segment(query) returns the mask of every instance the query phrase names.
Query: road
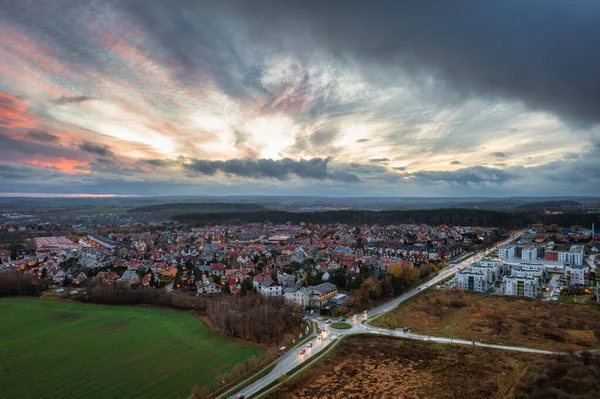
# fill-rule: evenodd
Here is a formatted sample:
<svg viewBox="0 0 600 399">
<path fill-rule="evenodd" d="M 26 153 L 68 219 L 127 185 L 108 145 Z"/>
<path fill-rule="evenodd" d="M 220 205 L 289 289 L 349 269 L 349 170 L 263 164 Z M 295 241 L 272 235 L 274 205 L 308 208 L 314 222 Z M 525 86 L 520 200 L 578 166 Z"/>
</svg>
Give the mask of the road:
<svg viewBox="0 0 600 399">
<path fill-rule="evenodd" d="M 279 379 L 281 377 L 327 348 L 334 341 L 344 336 L 355 334 L 368 334 L 381 335 L 451 344 L 461 344 L 508 350 L 546 354 L 550 354 L 551 352 L 527 348 L 487 344 L 463 340 L 428 336 L 400 331 L 394 331 L 363 324 L 383 313 L 392 310 L 404 301 L 416 295 L 432 285 L 446 279 L 475 262 L 481 259 L 500 247 L 521 236 L 522 231 L 512 235 L 508 239 L 486 250 L 482 251 L 459 263 L 443 270 L 435 277 L 426 283 L 414 288 L 400 296 L 371 310 L 367 316 L 359 315 L 349 321 L 352 325 L 352 329 L 342 330 L 335 330 L 325 323 L 325 319 L 320 317 L 312 317 L 311 319 L 316 322 L 319 328 L 326 328 L 320 340 L 315 337 L 312 341 L 313 347 L 307 349 L 306 344 L 301 347 L 293 348 L 281 357 L 274 369 L 268 374 L 240 390 L 228 398 L 237 398 L 240 394 L 248 398 Z M 307 352 L 303 354 L 299 353 L 303 348 Z"/>
<path fill-rule="evenodd" d="M 331 331 L 331 329 L 326 329 L 326 332 L 322 333 L 322 339 L 317 339 L 316 334 L 310 342 L 314 343 L 311 349 L 307 347 L 308 342 L 300 347 L 293 348 L 281 357 L 274 369 L 270 373 L 242 389 L 229 398 L 235 398 L 242 394 L 247 398 L 255 394 L 267 386 L 276 381 L 282 376 L 316 355 L 327 348 L 331 344 L 333 340 L 337 339 L 337 333 Z M 315 320 L 320 328 L 326 327 L 324 320 Z M 306 351 L 304 354 L 299 354 L 302 349 Z"/>
<path fill-rule="evenodd" d="M 592 254 L 588 256 L 587 261 L 591 271 L 595 270 L 596 266 L 595 263 L 595 259 L 598 254 Z"/>
<path fill-rule="evenodd" d="M 425 283 L 419 286 L 414 288 L 390 301 L 372 309 L 369 313 L 369 319 L 373 319 L 381 314 L 389 311 L 393 309 L 403 302 L 429 287 L 452 276 L 459 271 L 467 267 L 471 264 L 480 260 L 500 247 L 519 237 L 523 234 L 523 230 L 515 234 L 514 234 L 508 239 L 499 243 L 488 249 L 478 253 L 455 265 L 442 270 L 437 276 Z"/>
</svg>

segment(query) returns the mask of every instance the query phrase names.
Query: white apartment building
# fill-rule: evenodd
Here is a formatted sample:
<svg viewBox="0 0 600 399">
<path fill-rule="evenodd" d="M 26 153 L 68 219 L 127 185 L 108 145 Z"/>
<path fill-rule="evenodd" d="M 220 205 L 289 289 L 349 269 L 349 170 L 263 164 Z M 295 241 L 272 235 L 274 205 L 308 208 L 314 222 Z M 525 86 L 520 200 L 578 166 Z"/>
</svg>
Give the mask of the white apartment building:
<svg viewBox="0 0 600 399">
<path fill-rule="evenodd" d="M 462 289 L 468 291 L 482 292 L 483 293 L 488 291 L 491 287 L 491 283 L 488 279 L 488 275 L 485 271 L 477 270 L 472 270 L 470 267 L 465 270 L 457 273 L 455 279 L 455 287 L 458 289 Z"/>
<path fill-rule="evenodd" d="M 537 258 L 537 251 L 538 253 L 537 247 L 533 247 L 529 248 L 523 248 L 522 253 L 521 259 L 524 260 L 536 260 Z"/>
<path fill-rule="evenodd" d="M 487 280 L 490 286 L 495 282 L 500 280 L 501 276 L 500 267 L 501 263 L 491 262 L 485 262 L 481 262 L 475 263 L 468 268 L 471 271 L 482 273 L 486 274 Z"/>
<path fill-rule="evenodd" d="M 534 270 L 518 267 L 511 269 L 510 277 L 515 277 L 533 279 L 537 280 L 538 284 L 542 282 L 545 277 L 545 272 L 538 270 Z"/>
<path fill-rule="evenodd" d="M 587 266 L 575 265 L 566 265 L 565 268 L 565 274 L 567 277 L 570 286 L 585 286 L 585 274 L 589 272 L 589 268 Z"/>
<path fill-rule="evenodd" d="M 305 287 L 298 288 L 294 287 L 289 287 L 284 289 L 284 299 L 286 303 L 296 305 L 302 308 L 308 307 L 309 305 L 310 296 L 309 289 Z"/>
<path fill-rule="evenodd" d="M 536 278 L 540 283 L 546 280 L 547 272 L 547 266 L 540 264 L 520 264 L 516 265 L 511 265 L 511 270 L 509 275 L 521 276 L 525 277 Z"/>
<path fill-rule="evenodd" d="M 508 247 L 503 247 L 498 249 L 498 254 L 499 258 L 504 259 L 514 259 L 515 257 L 515 247 L 513 246 L 506 246 Z"/>
<path fill-rule="evenodd" d="M 537 279 L 533 278 L 513 276 L 505 276 L 502 281 L 504 295 L 511 296 L 522 296 L 532 298 L 537 298 L 540 292 L 539 284 Z"/>
</svg>

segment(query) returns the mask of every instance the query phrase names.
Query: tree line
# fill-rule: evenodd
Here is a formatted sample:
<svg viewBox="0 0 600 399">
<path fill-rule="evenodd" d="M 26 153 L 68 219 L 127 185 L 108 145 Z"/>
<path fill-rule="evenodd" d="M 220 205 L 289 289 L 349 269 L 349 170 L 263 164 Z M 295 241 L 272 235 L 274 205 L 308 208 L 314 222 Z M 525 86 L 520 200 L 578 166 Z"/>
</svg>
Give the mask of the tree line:
<svg viewBox="0 0 600 399">
<path fill-rule="evenodd" d="M 195 225 L 208 225 L 212 224 L 264 222 L 284 223 L 288 222 L 297 223 L 331 224 L 340 223 L 352 225 L 371 224 L 378 224 L 382 225 L 397 224 L 457 225 L 468 226 L 488 226 L 508 228 L 522 227 L 542 221 L 545 225 L 556 224 L 563 227 L 574 225 L 589 226 L 593 223 L 600 224 L 600 214 L 568 214 L 548 215 L 535 212 L 509 212 L 486 210 L 451 208 L 446 209 L 370 211 L 362 210 L 333 211 L 319 212 L 296 212 L 274 211 L 248 212 L 220 212 L 208 214 L 196 213 L 190 213 L 172 216 L 173 221 Z"/>
<path fill-rule="evenodd" d="M 204 316 L 216 331 L 233 337 L 268 344 L 281 342 L 285 335 L 298 327 L 301 323 L 301 316 L 296 307 L 286 304 L 283 298 L 269 298 L 250 291 L 245 296 L 197 297 L 182 293 L 170 293 L 163 289 L 144 287 L 135 288 L 117 284 L 108 285 L 100 279 L 94 279 L 83 289 L 78 289 L 76 294 L 71 294 L 71 287 L 65 287 L 64 297 L 82 302 L 115 305 L 147 305 L 194 311 L 200 316 Z M 31 274 L 13 270 L 0 273 L 0 296 L 40 296 L 47 285 L 45 281 L 35 278 Z"/>
</svg>

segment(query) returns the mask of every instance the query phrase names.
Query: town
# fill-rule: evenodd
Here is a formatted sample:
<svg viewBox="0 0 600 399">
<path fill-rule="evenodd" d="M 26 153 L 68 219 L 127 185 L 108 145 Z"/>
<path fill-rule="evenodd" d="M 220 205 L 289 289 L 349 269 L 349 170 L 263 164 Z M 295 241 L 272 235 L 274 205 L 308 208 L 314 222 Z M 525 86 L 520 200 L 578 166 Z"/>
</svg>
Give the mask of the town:
<svg viewBox="0 0 600 399">
<path fill-rule="evenodd" d="M 126 227 L 118 227 L 112 232 L 103 227 L 103 236 L 94 232 L 32 238 L 31 248 L 11 252 L 5 249 L 1 254 L 2 270 L 16 269 L 50 281 L 52 286 L 84 288 L 92 281 L 101 281 L 105 284 L 124 284 L 135 287 L 149 286 L 191 292 L 197 295 L 216 295 L 221 294 L 244 295 L 247 290 L 254 290 L 264 296 L 279 297 L 302 308 L 327 309 L 350 305 L 349 292 L 370 277 L 381 278 L 398 264 L 403 271 L 416 270 L 415 282 L 477 247 L 488 244 L 499 238 L 498 229 L 487 228 L 411 225 L 350 227 L 346 225 L 264 224 L 224 225 L 190 228 L 170 223 L 147 226 L 148 231 L 125 233 Z M 139 231 L 144 229 L 138 224 L 135 229 Z"/>
</svg>

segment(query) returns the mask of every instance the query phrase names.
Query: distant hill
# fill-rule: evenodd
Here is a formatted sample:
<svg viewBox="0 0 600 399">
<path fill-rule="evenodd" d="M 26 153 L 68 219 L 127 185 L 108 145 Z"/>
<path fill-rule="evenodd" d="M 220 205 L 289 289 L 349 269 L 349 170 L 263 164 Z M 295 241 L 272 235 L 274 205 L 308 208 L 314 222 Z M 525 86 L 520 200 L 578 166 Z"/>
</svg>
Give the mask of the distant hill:
<svg viewBox="0 0 600 399">
<path fill-rule="evenodd" d="M 285 223 L 289 221 L 295 223 L 303 222 L 310 223 L 339 223 L 355 225 L 364 224 L 379 224 L 383 225 L 396 224 L 414 224 L 480 226 L 512 227 L 526 223 L 521 219 L 519 214 L 486 210 L 464 209 L 434 209 L 436 210 L 380 211 L 368 211 L 356 210 L 313 212 L 291 212 L 279 211 L 236 213 L 213 213 L 209 215 L 205 214 L 193 213 L 174 215 L 172 219 L 183 223 L 194 224 L 265 222 Z"/>
<path fill-rule="evenodd" d="M 245 203 L 168 203 L 166 204 L 161 204 L 137 207 L 128 210 L 128 213 L 133 214 L 149 213 L 160 216 L 165 216 L 170 217 L 177 214 L 187 213 L 202 214 L 227 213 L 235 212 L 234 213 L 256 212 L 267 211 L 268 209 L 260 205 Z"/>
</svg>

